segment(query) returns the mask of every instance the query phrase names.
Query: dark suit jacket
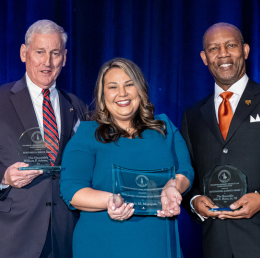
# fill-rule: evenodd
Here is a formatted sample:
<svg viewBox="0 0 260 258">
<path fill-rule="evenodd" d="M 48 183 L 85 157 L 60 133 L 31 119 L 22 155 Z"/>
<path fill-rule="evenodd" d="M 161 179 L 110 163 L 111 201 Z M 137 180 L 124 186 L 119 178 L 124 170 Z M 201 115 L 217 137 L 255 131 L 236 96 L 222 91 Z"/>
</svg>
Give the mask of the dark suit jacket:
<svg viewBox="0 0 260 258">
<path fill-rule="evenodd" d="M 6 190 L 0 191 L 0 257 L 17 258 L 39 258 L 44 245 L 50 220 L 54 254 L 53 252 L 53 257 L 72 258 L 72 233 L 79 216 L 77 211 L 72 212 L 67 207 L 60 196 L 59 184 L 60 176 L 44 174 L 33 180 L 32 183 L 20 189 L 10 187 Z M 21 160 L 19 159 L 17 149 L 18 140 L 22 133 L 31 128 L 39 126 L 27 86 L 25 76 L 21 80 L 0 86 L 0 180 L 2 180 L 7 167 Z M 56 165 L 60 164 L 63 151 L 67 143 L 74 133 L 73 129 L 77 121 L 82 115 L 85 109 L 84 103 L 78 99 L 75 95 L 66 93 L 62 90 L 58 89 L 61 115 L 61 131 L 59 152 L 55 164 Z"/>
<path fill-rule="evenodd" d="M 256 190 L 260 191 L 260 122 L 250 123 L 250 115 L 254 118 L 260 113 L 260 84 L 253 81 L 249 80 L 232 119 L 226 141 L 223 139 L 216 117 L 214 102 L 214 94 L 204 99 L 184 113 L 182 124 L 182 134 L 187 143 L 192 159 L 195 171 L 195 179 L 194 186 L 190 194 L 190 198 L 198 194 L 203 196 L 203 179 L 213 166 L 217 164 L 223 165 L 228 164 L 232 164 L 240 169 L 247 176 L 248 193 L 252 193 Z M 230 220 L 208 219 L 203 224 L 203 241 L 205 257 L 210 258 L 231 258 L 233 253 L 236 258 L 255 258 L 260 257 L 260 213 L 258 212 L 251 219 Z M 245 100 L 251 100 L 251 105 L 246 105 Z M 223 152 L 223 149 L 228 149 L 227 153 Z"/>
</svg>

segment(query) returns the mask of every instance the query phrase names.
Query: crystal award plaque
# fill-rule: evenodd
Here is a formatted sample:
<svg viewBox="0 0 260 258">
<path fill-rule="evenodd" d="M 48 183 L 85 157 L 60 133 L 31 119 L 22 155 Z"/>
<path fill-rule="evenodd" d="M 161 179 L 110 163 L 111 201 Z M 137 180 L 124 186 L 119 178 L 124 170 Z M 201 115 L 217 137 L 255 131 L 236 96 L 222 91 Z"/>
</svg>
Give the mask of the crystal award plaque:
<svg viewBox="0 0 260 258">
<path fill-rule="evenodd" d="M 231 165 L 215 165 L 208 174 L 204 177 L 203 181 L 204 189 L 204 195 L 208 197 L 222 210 L 230 210 L 229 206 L 236 201 L 246 194 L 247 189 L 246 176 L 237 168 Z M 218 209 L 213 208 L 217 211 Z"/>
<path fill-rule="evenodd" d="M 161 193 L 163 189 L 166 184 L 170 179 L 175 177 L 174 167 L 167 168 L 163 169 L 153 170 L 137 170 L 125 168 L 118 166 L 113 164 L 112 169 L 112 186 L 114 194 L 120 194 L 124 200 L 125 203 L 134 203 L 135 214 L 140 215 L 156 215 L 158 210 L 162 210 L 161 197 Z"/>
<path fill-rule="evenodd" d="M 18 143 L 18 154 L 21 160 L 25 163 L 29 164 L 29 167 L 20 167 L 19 170 L 43 170 L 43 172 L 50 173 L 59 173 L 62 167 L 58 166 L 51 166 L 51 165 L 44 140 L 41 133 L 41 129 L 39 127 L 35 127 L 28 130 L 23 133 L 20 137 Z"/>
</svg>

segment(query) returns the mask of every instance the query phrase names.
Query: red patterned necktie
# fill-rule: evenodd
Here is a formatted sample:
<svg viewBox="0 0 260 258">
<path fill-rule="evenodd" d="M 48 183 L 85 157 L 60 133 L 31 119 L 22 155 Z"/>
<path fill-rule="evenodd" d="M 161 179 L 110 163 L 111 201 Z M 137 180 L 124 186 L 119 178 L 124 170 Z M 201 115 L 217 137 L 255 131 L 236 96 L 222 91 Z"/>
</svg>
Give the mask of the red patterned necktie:
<svg viewBox="0 0 260 258">
<path fill-rule="evenodd" d="M 226 92 L 221 93 L 220 96 L 223 100 L 220 105 L 218 110 L 219 126 L 224 139 L 225 141 L 226 139 L 231 121 L 233 116 L 233 112 L 231 107 L 229 99 L 232 97 L 233 93 L 231 92 L 226 91 Z"/>
<path fill-rule="evenodd" d="M 58 133 L 56 120 L 55 116 L 50 99 L 50 93 L 49 89 L 44 89 L 42 90 L 43 98 L 43 116 L 44 136 L 45 144 L 46 146 L 48 155 L 50 159 L 51 166 L 53 166 L 57 156 L 59 148 L 59 135 Z"/>
</svg>

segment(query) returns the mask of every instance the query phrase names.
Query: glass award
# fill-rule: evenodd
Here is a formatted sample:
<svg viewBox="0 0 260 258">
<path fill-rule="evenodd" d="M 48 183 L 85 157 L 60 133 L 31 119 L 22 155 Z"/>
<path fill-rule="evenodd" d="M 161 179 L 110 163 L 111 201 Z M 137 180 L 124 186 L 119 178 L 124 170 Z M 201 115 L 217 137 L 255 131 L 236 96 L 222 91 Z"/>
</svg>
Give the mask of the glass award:
<svg viewBox="0 0 260 258">
<path fill-rule="evenodd" d="M 112 164 L 112 188 L 114 194 L 120 194 L 124 200 L 125 203 L 134 203 L 135 214 L 140 215 L 156 215 L 158 210 L 162 210 L 161 193 L 164 187 L 171 178 L 175 178 L 175 174 L 174 167 L 167 168 L 163 169 L 153 170 L 137 170 L 125 168 Z"/>
<path fill-rule="evenodd" d="M 220 207 L 220 209 L 216 208 L 214 211 L 221 210 L 230 210 L 229 206 L 236 201 L 246 194 L 247 189 L 246 176 L 237 168 L 231 165 L 215 165 L 207 175 L 203 178 L 204 195 L 208 197 L 213 201 L 216 206 Z"/>
<path fill-rule="evenodd" d="M 29 167 L 19 167 L 19 170 L 43 170 L 43 172 L 50 173 L 59 173 L 62 167 L 58 166 L 51 166 L 50 160 L 48 155 L 46 146 L 43 137 L 42 138 L 41 128 L 37 127 L 28 130 L 23 133 L 20 137 L 18 143 L 18 154 L 21 160 L 25 163 L 29 164 Z"/>
</svg>

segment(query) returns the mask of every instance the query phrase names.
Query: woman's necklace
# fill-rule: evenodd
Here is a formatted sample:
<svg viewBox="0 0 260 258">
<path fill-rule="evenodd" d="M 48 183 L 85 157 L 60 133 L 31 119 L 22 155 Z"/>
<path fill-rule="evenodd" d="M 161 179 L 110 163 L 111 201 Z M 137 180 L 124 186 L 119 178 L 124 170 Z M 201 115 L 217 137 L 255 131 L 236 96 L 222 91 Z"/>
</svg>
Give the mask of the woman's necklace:
<svg viewBox="0 0 260 258">
<path fill-rule="evenodd" d="M 126 131 L 129 132 L 130 130 L 130 128 L 128 127 L 126 127 Z"/>
</svg>

